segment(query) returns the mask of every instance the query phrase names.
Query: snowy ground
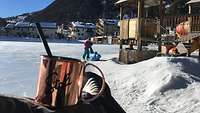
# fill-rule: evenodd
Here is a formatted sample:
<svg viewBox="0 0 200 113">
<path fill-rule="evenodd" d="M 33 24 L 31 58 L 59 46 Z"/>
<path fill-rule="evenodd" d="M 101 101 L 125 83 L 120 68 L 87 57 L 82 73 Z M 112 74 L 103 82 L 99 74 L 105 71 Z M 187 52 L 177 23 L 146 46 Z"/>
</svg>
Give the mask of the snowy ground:
<svg viewBox="0 0 200 113">
<path fill-rule="evenodd" d="M 114 62 L 113 58 L 118 57 L 118 53 L 119 45 L 94 45 L 94 49 L 102 54 L 104 61 L 92 62 L 100 67 L 103 71 L 106 76 L 106 80 L 111 88 L 112 94 L 122 107 L 129 113 L 199 113 L 200 109 L 200 65 L 199 60 L 195 56 L 195 52 L 193 57 L 188 58 L 184 57 L 172 58 L 174 57 L 157 57 L 138 63 L 129 65 L 121 64 Z M 46 54 L 43 45 L 39 42 L 22 42 L 4 41 L 0 41 L 0 94 L 34 97 L 35 92 L 40 59 L 40 55 Z M 80 59 L 83 52 L 82 44 L 76 43 L 49 43 L 50 47 L 54 55 L 61 56 L 67 56 L 76 58 Z"/>
</svg>

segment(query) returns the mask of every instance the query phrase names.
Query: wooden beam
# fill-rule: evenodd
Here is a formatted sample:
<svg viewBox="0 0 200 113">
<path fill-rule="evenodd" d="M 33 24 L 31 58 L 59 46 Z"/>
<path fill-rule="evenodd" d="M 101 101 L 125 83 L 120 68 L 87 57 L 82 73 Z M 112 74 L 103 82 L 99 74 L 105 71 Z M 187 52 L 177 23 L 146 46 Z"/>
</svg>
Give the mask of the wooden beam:
<svg viewBox="0 0 200 113">
<path fill-rule="evenodd" d="M 189 6 L 189 14 L 193 13 L 192 12 L 192 8 L 191 4 L 187 5 Z"/>
<path fill-rule="evenodd" d="M 161 35 L 163 32 L 163 27 L 162 29 L 164 16 L 164 11 L 163 0 L 160 0 L 160 5 L 159 9 L 160 15 L 160 34 L 158 42 L 158 51 L 161 52 Z"/>
<path fill-rule="evenodd" d="M 141 33 L 142 35 L 142 19 L 144 15 L 144 0 L 138 0 L 138 18 L 137 31 L 138 29 L 137 33 L 137 37 L 138 41 L 137 46 L 137 50 L 142 51 L 142 38 L 141 40 L 142 36 Z"/>
<path fill-rule="evenodd" d="M 123 39 L 120 39 L 120 49 L 123 49 L 123 41 L 124 43 Z"/>
<path fill-rule="evenodd" d="M 199 48 L 199 61 L 200 59 L 200 37 L 198 38 Z"/>
<path fill-rule="evenodd" d="M 160 6 L 159 11 L 160 9 L 159 13 L 160 11 L 160 23 L 161 27 L 163 24 L 164 12 L 163 0 L 160 0 Z M 161 31 L 162 33 L 162 30 Z"/>
<path fill-rule="evenodd" d="M 191 32 L 192 30 L 192 19 L 191 15 L 192 11 L 192 7 L 190 3 L 188 7 L 189 9 L 188 8 L 189 12 L 188 11 L 189 15 L 188 19 L 189 25 L 189 30 L 187 31 Z M 191 51 L 190 53 L 190 48 L 188 51 L 188 57 L 190 57 Z M 189 40 L 189 44 L 192 45 L 191 42 L 191 40 Z"/>
<path fill-rule="evenodd" d="M 120 20 L 122 20 L 122 14 L 123 10 L 122 6 L 120 6 Z"/>
<path fill-rule="evenodd" d="M 188 9 L 189 7 L 189 13 L 188 11 L 189 15 L 188 19 L 189 25 L 189 32 L 191 32 L 192 25 L 191 27 L 192 23 L 192 19 L 191 15 L 192 11 L 192 7 L 190 3 L 189 5 Z"/>
</svg>

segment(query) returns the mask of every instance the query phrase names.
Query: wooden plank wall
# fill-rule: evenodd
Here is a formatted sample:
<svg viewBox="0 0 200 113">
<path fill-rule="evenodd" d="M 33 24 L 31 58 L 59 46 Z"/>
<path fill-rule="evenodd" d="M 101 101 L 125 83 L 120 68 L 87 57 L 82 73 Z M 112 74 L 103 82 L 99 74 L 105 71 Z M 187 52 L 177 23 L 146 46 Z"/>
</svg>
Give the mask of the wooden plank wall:
<svg viewBox="0 0 200 113">
<path fill-rule="evenodd" d="M 121 20 L 120 23 L 120 39 L 128 39 L 129 35 L 129 19 L 125 19 L 127 20 Z"/>
<path fill-rule="evenodd" d="M 150 19 L 146 19 L 145 21 L 144 19 L 144 23 L 142 31 L 142 37 L 149 39 L 153 39 L 155 34 L 159 33 L 160 31 L 159 27 L 159 23 L 151 19 L 150 21 Z"/>
<path fill-rule="evenodd" d="M 127 19 L 125 20 L 121 20 L 120 23 L 120 39 L 133 39 L 137 40 L 137 31 L 138 31 L 137 29 L 138 19 Z M 142 22 L 143 23 L 142 28 L 142 38 L 154 38 L 154 34 L 158 33 L 159 31 L 159 25 L 153 20 L 147 19 L 143 19 Z"/>
<path fill-rule="evenodd" d="M 138 19 L 130 19 L 129 24 L 129 37 L 130 39 L 134 39 L 134 37 L 137 41 L 137 29 Z"/>
</svg>

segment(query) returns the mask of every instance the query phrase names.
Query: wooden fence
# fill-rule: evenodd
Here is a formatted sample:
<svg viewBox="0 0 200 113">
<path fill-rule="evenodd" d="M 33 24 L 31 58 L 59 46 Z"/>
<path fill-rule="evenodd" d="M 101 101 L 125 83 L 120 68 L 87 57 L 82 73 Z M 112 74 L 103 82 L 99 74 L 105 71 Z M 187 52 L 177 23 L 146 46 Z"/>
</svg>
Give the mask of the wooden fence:
<svg viewBox="0 0 200 113">
<path fill-rule="evenodd" d="M 196 15 L 185 15 L 181 16 L 165 16 L 163 22 L 163 27 L 172 27 L 170 28 L 175 29 L 177 25 L 181 23 L 182 22 L 188 21 L 191 20 L 191 25 L 190 23 L 191 29 L 191 31 L 194 32 L 200 32 L 200 16 Z"/>
</svg>

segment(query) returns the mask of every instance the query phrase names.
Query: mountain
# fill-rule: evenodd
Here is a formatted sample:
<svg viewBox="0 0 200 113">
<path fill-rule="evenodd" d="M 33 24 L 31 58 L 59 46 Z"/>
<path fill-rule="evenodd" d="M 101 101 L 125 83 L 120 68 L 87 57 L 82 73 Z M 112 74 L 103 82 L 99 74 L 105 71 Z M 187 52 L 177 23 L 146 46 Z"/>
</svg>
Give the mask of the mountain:
<svg viewBox="0 0 200 113">
<path fill-rule="evenodd" d="M 1 18 L 0 19 L 0 27 L 3 27 L 7 25 L 7 23 L 5 19 Z"/>
<path fill-rule="evenodd" d="M 117 16 L 118 9 L 117 8 L 114 4 L 117 0 L 75 0 L 55 0 L 55 1 L 45 8 L 39 11 L 29 14 L 25 21 L 29 21 L 33 22 L 38 21 L 51 21 L 59 23 L 71 21 L 88 21 L 90 22 L 102 17 L 103 16 L 107 18 L 116 18 Z"/>
</svg>

